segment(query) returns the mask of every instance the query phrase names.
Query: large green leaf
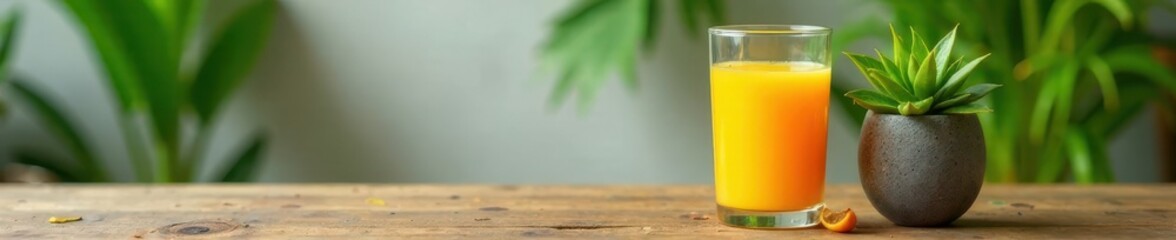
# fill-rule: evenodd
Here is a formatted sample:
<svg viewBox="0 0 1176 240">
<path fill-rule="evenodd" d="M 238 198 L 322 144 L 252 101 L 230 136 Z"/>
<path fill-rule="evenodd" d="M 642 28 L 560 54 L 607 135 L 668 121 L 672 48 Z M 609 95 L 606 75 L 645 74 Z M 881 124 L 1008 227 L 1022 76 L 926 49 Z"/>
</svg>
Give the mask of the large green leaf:
<svg viewBox="0 0 1176 240">
<path fill-rule="evenodd" d="M 8 12 L 7 17 L 0 25 L 0 52 L 0 84 L 6 81 L 8 77 L 8 73 L 9 66 L 8 61 L 11 57 L 20 21 L 21 21 L 22 15 L 18 8 L 14 8 Z M 0 116 L 3 116 L 3 110 L 0 110 Z"/>
<path fill-rule="evenodd" d="M 238 153 L 237 157 L 231 161 L 229 166 L 221 176 L 219 180 L 223 182 L 246 182 L 254 180 L 257 169 L 260 164 L 261 158 L 266 146 L 266 139 L 264 134 L 254 138 L 247 148 Z"/>
<path fill-rule="evenodd" d="M 647 38 L 648 2 L 643 1 L 584 0 L 571 12 L 564 17 L 556 26 L 552 37 L 545 47 L 542 57 L 544 66 L 558 68 L 560 78 L 554 88 L 550 100 L 553 106 L 561 105 L 574 91 L 578 94 L 582 111 L 587 105 L 610 72 L 621 71 L 624 64 L 631 63 L 636 59 L 639 43 Z"/>
<path fill-rule="evenodd" d="M 202 124 L 210 124 L 218 109 L 254 66 L 258 57 L 266 42 L 272 25 L 277 4 L 272 0 L 264 0 L 241 10 L 223 26 L 206 54 L 188 94 L 193 108 L 199 116 Z"/>
<path fill-rule="evenodd" d="M 140 77 L 136 71 L 135 67 L 123 42 L 124 36 L 115 31 L 114 27 L 118 25 L 110 18 L 111 11 L 100 1 L 78 0 L 59 0 L 71 11 L 81 25 L 85 27 L 94 46 L 106 69 L 107 77 L 110 82 L 118 101 L 120 110 L 127 113 L 141 107 L 145 104 L 139 86 Z"/>
<path fill-rule="evenodd" d="M 83 169 L 85 173 L 86 180 L 93 181 L 103 181 L 107 180 L 104 169 L 84 140 L 81 133 L 73 122 L 62 112 L 57 104 L 49 100 L 46 95 L 33 87 L 21 79 L 14 79 L 12 85 L 17 97 L 21 98 L 29 107 L 34 115 L 57 137 L 66 144 L 72 155 Z"/>
<path fill-rule="evenodd" d="M 145 150 L 141 146 L 140 136 L 133 119 L 135 115 L 133 112 L 144 107 L 144 98 L 139 87 L 140 78 L 124 46 L 122 36 L 113 29 L 116 25 L 110 18 L 110 11 L 99 1 L 77 0 L 59 0 L 63 5 L 71 11 L 80 25 L 84 26 L 93 45 L 106 70 L 106 76 L 116 97 L 120 120 L 120 126 L 128 143 L 127 146 L 139 180 L 144 180 L 145 174 L 149 174 Z"/>
<path fill-rule="evenodd" d="M 156 156 L 156 181 L 170 182 L 179 149 L 179 120 L 180 88 L 178 75 L 180 58 L 178 48 L 164 22 L 147 1 L 108 1 L 62 0 L 69 7 L 91 34 L 92 39 L 107 68 L 124 112 L 133 112 L 145 106 L 152 131 L 153 140 L 151 146 Z"/>
<path fill-rule="evenodd" d="M 178 77 L 179 57 L 174 49 L 174 42 L 161 41 L 158 39 L 170 39 L 169 35 L 160 19 L 144 1 L 102 1 L 108 15 L 115 25 L 114 30 L 123 37 L 123 47 L 140 77 L 139 87 L 145 98 L 156 141 L 161 141 L 166 150 L 174 151 L 178 148 L 179 136 L 179 102 L 180 91 Z"/>
<path fill-rule="evenodd" d="M 194 27 L 196 22 L 200 21 L 201 14 L 206 4 L 207 0 L 146 0 L 153 8 L 165 27 L 174 43 L 173 46 L 175 48 L 176 54 L 180 54 L 187 43 L 188 37 Z"/>
</svg>

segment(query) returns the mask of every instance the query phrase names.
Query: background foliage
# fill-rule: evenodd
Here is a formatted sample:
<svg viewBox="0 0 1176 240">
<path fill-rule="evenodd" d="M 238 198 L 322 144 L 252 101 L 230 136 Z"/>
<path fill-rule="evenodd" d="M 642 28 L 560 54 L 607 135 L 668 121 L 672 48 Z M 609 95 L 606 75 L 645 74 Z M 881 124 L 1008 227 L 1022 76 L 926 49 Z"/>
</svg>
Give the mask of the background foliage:
<svg viewBox="0 0 1176 240">
<path fill-rule="evenodd" d="M 109 88 L 116 97 L 119 122 L 137 181 L 174 182 L 199 180 L 201 162 L 219 109 L 248 73 L 267 40 L 277 6 L 274 0 L 255 1 L 239 10 L 226 21 L 215 28 L 214 34 L 197 57 L 185 57 L 194 40 L 193 31 L 204 15 L 205 0 L 137 0 L 115 1 L 59 0 L 61 7 L 67 9 L 86 32 L 106 71 Z M 51 169 L 65 181 L 113 181 L 104 168 L 101 157 L 94 153 L 75 121 L 49 93 L 40 89 L 30 79 L 15 79 L 11 87 L 32 114 L 66 146 L 72 161 L 54 160 L 47 155 L 27 150 L 18 151 L 17 161 Z M 250 179 L 265 144 L 265 137 L 259 133 L 242 148 L 241 153 L 210 180 L 245 181 Z"/>
<path fill-rule="evenodd" d="M 1174 109 L 1173 103 L 1160 97 L 1176 92 L 1176 73 L 1160 64 L 1153 55 L 1154 49 L 1173 46 L 1144 31 L 1148 24 L 1147 11 L 1156 7 L 1174 11 L 1176 3 L 1169 1 L 1135 0 L 1073 0 L 919 1 L 887 0 L 862 4 L 879 4 L 894 16 L 888 21 L 863 16 L 859 23 L 836 27 L 832 46 L 837 52 L 860 39 L 885 37 L 888 22 L 900 29 L 914 28 L 921 36 L 942 36 L 959 23 L 961 31 L 957 36 L 959 54 L 972 57 L 992 52 L 988 61 L 975 71 L 972 81 L 1005 85 L 988 98 L 995 113 L 981 115 L 988 147 L 987 180 L 999 182 L 1054 182 L 1071 180 L 1082 183 L 1114 181 L 1106 147 L 1128 120 L 1138 117 L 1148 104 L 1160 104 L 1167 109 Z M 545 65 L 556 67 L 560 76 L 552 92 L 552 103 L 558 106 L 574 89 L 583 109 L 609 73 L 618 72 L 631 89 L 638 85 L 633 69 L 637 49 L 652 49 L 650 41 L 659 11 L 658 1 L 584 0 L 561 18 L 544 53 Z M 723 23 L 723 1 L 686 1 L 679 3 L 683 22 L 697 33 L 697 12 L 708 12 L 714 26 Z M 834 101 L 859 127 L 865 112 L 843 97 L 834 97 Z M 846 80 L 833 79 L 833 93 L 847 93 Z M 899 35 L 910 36 L 910 32 L 900 30 Z M 702 5 L 708 11 L 698 11 Z"/>
</svg>

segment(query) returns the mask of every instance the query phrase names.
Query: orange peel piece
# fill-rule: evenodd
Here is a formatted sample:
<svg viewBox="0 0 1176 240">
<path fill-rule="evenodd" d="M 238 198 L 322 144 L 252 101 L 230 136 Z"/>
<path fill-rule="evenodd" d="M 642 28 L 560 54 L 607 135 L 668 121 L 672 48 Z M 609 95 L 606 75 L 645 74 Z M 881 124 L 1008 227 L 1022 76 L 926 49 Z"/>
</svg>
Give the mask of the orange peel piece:
<svg viewBox="0 0 1176 240">
<path fill-rule="evenodd" d="M 847 233 L 852 231 L 856 227 L 857 219 L 856 215 L 850 208 L 840 211 L 836 211 L 826 208 L 822 208 L 820 212 L 820 222 L 828 230 L 841 233 Z"/>
</svg>

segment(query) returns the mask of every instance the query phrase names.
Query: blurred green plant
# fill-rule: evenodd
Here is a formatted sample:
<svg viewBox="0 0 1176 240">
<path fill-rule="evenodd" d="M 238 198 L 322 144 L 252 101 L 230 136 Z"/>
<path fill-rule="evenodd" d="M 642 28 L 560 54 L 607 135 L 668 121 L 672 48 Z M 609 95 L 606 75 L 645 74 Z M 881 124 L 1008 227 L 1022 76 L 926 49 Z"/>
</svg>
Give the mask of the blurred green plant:
<svg viewBox="0 0 1176 240">
<path fill-rule="evenodd" d="M 1046 183 L 1064 181 L 1070 178 L 1079 183 L 1111 182 L 1115 180 L 1107 151 L 1108 142 L 1149 103 L 1169 104 L 1158 97 L 1176 92 L 1176 73 L 1162 66 L 1152 55 L 1152 48 L 1161 41 L 1144 30 L 1148 23 L 1147 12 L 1158 4 L 1170 10 L 1175 9 L 1172 2 L 1141 0 L 1021 0 L 967 1 L 961 0 L 927 1 L 886 0 L 880 2 L 893 13 L 895 26 L 911 26 L 924 36 L 942 35 L 959 23 L 958 45 L 965 54 L 976 55 L 990 51 L 989 63 L 975 70 L 973 81 L 1001 84 L 1005 87 L 992 93 L 988 99 L 998 112 L 982 116 L 989 156 L 986 180 L 998 182 L 1035 182 Z M 882 28 L 884 24 L 874 21 L 863 21 L 860 25 Z"/>
<path fill-rule="evenodd" d="M 86 31 L 105 68 L 109 86 L 116 98 L 118 121 L 137 181 L 170 182 L 196 181 L 201 174 L 200 167 L 220 108 L 253 67 L 268 37 L 277 7 L 274 0 L 252 1 L 221 24 L 198 58 L 184 58 L 192 38 L 191 33 L 204 14 L 205 0 L 121 0 L 117 1 L 59 0 Z M 18 161 L 51 169 L 64 179 L 79 181 L 111 181 L 98 155 L 91 150 L 73 117 L 67 115 L 60 104 L 26 80 L 17 79 L 12 83 L 17 96 L 23 99 L 45 127 L 66 144 L 71 156 L 77 164 L 69 165 L 29 151 L 17 151 Z M 264 134 L 257 134 L 212 180 L 233 182 L 248 181 L 253 176 L 266 140 Z M 194 122 L 194 127 L 186 127 L 185 122 Z M 199 59 L 192 63 L 184 59 Z"/>
<path fill-rule="evenodd" d="M 575 92 L 581 111 L 587 109 L 597 92 L 613 72 L 618 73 L 627 89 L 634 90 L 638 87 L 636 65 L 639 49 L 652 50 L 658 35 L 659 18 L 662 13 L 662 1 L 654 0 L 580 0 L 571 9 L 560 16 L 553 27 L 553 31 L 542 51 L 542 69 L 546 72 L 556 71 L 557 79 L 548 103 L 554 107 L 559 107 Z M 700 31 L 707 23 L 718 25 L 725 22 L 724 3 L 719 0 L 677 0 L 679 13 L 690 37 L 701 37 Z"/>
<path fill-rule="evenodd" d="M 14 43 L 14 34 L 18 29 L 21 18 L 21 13 L 18 8 L 14 8 L 8 12 L 4 18 L 3 22 L 0 22 L 0 86 L 4 86 L 9 77 L 8 65 Z M 4 99 L 3 93 L 0 93 L 0 119 L 4 119 L 8 112 L 8 106 Z"/>
</svg>

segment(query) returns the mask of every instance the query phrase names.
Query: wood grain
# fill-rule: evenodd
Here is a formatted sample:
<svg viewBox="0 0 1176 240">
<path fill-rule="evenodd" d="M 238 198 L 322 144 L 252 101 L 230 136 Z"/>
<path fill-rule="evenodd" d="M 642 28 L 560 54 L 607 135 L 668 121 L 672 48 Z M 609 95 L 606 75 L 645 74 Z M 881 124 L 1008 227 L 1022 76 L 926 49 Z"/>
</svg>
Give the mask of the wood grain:
<svg viewBox="0 0 1176 240">
<path fill-rule="evenodd" d="M 312 185 L 0 185 L 0 239 L 48 238 L 95 239 L 274 238 L 278 239 L 365 238 L 638 238 L 839 238 L 1068 239 L 1110 238 L 1143 239 L 1176 239 L 1176 185 L 1054 186 L 986 186 L 970 211 L 948 228 L 904 228 L 891 224 L 871 208 L 859 185 L 829 186 L 826 201 L 833 208 L 851 207 L 859 214 L 859 224 L 854 234 L 836 234 L 818 228 L 780 231 L 747 230 L 722 226 L 714 219 L 713 189 L 708 186 L 581 186 L 487 185 L 364 185 L 320 184 Z M 83 216 L 83 221 L 60 224 L 47 223 L 50 216 Z M 370 204 L 368 198 L 384 199 L 385 205 Z"/>
</svg>

